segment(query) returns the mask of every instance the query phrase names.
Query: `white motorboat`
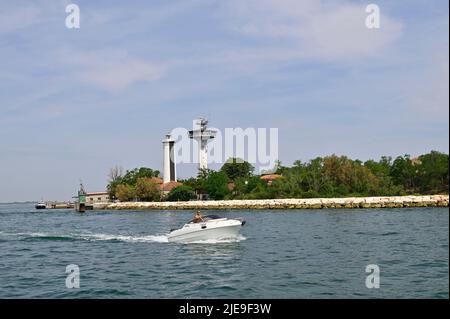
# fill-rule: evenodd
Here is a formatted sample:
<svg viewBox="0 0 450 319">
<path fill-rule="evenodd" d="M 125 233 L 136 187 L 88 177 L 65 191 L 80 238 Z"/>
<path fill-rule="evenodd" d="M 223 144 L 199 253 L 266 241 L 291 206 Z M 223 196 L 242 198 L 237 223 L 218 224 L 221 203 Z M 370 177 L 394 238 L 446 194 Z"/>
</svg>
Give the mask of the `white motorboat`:
<svg viewBox="0 0 450 319">
<path fill-rule="evenodd" d="M 46 203 L 42 200 L 38 202 L 35 206 L 36 209 L 46 209 L 47 207 Z"/>
<path fill-rule="evenodd" d="M 202 218 L 202 221 L 198 222 L 191 221 L 179 229 L 171 230 L 167 236 L 169 242 L 190 242 L 210 240 L 221 240 L 234 238 L 238 237 L 241 228 L 246 222 L 241 218 L 226 218 L 213 215 L 209 215 Z"/>
</svg>

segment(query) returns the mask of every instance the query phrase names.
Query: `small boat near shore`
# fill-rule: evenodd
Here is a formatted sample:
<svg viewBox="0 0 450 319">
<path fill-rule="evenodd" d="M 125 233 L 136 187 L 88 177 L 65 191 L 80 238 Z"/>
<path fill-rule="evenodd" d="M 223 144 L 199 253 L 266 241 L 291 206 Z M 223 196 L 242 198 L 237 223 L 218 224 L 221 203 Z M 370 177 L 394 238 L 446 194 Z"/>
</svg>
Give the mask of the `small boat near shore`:
<svg viewBox="0 0 450 319">
<path fill-rule="evenodd" d="M 46 203 L 45 202 L 41 200 L 41 201 L 38 202 L 35 206 L 36 209 L 46 209 L 47 207 Z"/>
<path fill-rule="evenodd" d="M 214 215 L 209 215 L 202 218 L 202 221 L 198 222 L 191 221 L 183 226 L 183 228 L 171 230 L 167 236 L 169 242 L 192 242 L 210 240 L 219 240 L 237 238 L 241 227 L 247 222 L 241 218 L 226 218 Z"/>
</svg>

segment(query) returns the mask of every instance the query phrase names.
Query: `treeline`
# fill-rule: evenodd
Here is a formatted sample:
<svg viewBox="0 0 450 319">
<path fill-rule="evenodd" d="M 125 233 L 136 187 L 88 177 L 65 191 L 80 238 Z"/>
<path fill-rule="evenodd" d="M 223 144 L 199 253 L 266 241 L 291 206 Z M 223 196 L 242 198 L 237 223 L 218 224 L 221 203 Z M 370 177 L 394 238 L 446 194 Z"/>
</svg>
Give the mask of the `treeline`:
<svg viewBox="0 0 450 319">
<path fill-rule="evenodd" d="M 283 179 L 275 181 L 270 188 L 271 196 L 283 198 L 290 197 L 332 197 L 355 196 L 386 196 L 416 194 L 433 194 L 448 193 L 449 185 L 449 155 L 433 151 L 413 159 L 408 155 L 400 156 L 394 159 L 390 157 L 382 157 L 379 161 L 369 160 L 365 162 L 350 159 L 345 156 L 336 156 L 318 157 L 306 163 L 296 161 L 292 167 L 280 167 L 277 172 L 283 174 Z"/>
<path fill-rule="evenodd" d="M 333 155 L 324 157 L 318 157 L 307 162 L 296 161 L 291 168 L 278 163 L 273 172 L 277 178 L 269 182 L 254 174 L 254 168 L 250 163 L 237 159 L 231 159 L 226 162 L 219 171 L 207 170 L 200 171 L 197 177 L 181 181 L 184 185 L 175 188 L 164 198 L 156 196 L 139 196 L 143 200 L 147 198 L 154 200 L 187 200 L 196 198 L 198 194 L 207 194 L 210 199 L 253 199 L 286 198 L 340 197 L 353 196 L 386 196 L 416 194 L 440 194 L 449 192 L 449 158 L 448 154 L 433 151 L 413 159 L 408 155 L 400 156 L 394 159 L 384 156 L 379 161 L 369 160 L 364 162 L 346 157 Z M 131 196 L 122 196 L 125 189 L 135 193 L 129 194 L 139 199 L 138 190 L 145 195 L 142 184 L 150 183 L 149 178 L 158 176 L 160 172 L 145 168 L 140 168 L 126 173 L 109 184 L 108 189 L 117 199 L 126 200 Z"/>
<path fill-rule="evenodd" d="M 114 199 L 118 199 L 121 201 L 160 201 L 160 194 L 159 185 L 155 183 L 154 178 L 160 175 L 159 171 L 144 167 L 128 170 L 124 173 L 122 168 L 117 166 L 109 170 L 109 181 L 107 188 L 110 198 Z"/>
</svg>

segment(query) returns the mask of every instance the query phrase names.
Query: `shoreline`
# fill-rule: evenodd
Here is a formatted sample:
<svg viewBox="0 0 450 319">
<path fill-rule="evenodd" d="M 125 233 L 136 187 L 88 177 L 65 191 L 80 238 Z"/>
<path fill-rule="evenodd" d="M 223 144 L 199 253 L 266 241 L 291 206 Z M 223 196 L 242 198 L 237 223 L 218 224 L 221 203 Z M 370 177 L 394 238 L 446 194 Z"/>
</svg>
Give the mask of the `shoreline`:
<svg viewBox="0 0 450 319">
<path fill-rule="evenodd" d="M 449 195 L 424 195 L 422 196 L 388 196 L 366 197 L 328 198 L 294 199 L 271 199 L 249 200 L 190 201 L 168 202 L 132 202 L 110 203 L 102 203 L 94 204 L 94 209 L 111 210 L 206 210 L 212 209 L 214 210 L 227 209 L 250 209 L 254 210 L 263 209 L 314 209 L 333 208 L 337 209 L 380 208 L 426 207 L 449 207 Z"/>
</svg>

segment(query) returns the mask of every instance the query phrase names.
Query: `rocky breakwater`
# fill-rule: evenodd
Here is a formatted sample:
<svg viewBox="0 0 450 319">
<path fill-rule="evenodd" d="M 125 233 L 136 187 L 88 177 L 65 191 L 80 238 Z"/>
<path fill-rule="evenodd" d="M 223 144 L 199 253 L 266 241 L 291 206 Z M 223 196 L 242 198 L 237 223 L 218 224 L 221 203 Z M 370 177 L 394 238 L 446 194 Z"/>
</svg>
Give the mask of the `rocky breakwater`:
<svg viewBox="0 0 450 319">
<path fill-rule="evenodd" d="M 199 201 L 161 202 L 130 202 L 112 203 L 95 208 L 100 209 L 135 210 L 143 209 L 144 210 L 191 210 L 198 209 L 202 210 L 215 209 L 311 209 L 334 208 L 390 208 L 413 207 L 449 207 L 449 195 L 428 195 L 426 196 L 399 196 L 377 197 L 360 197 L 338 198 L 287 199 L 242 200 Z"/>
</svg>

